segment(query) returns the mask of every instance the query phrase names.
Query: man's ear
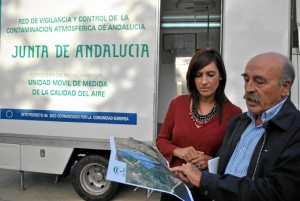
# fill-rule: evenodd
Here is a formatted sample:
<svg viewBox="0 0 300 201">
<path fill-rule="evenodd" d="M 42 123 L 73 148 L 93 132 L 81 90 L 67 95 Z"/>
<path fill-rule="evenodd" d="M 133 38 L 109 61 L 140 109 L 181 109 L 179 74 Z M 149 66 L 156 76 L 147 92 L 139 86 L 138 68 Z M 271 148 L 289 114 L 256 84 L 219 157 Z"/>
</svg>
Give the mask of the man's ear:
<svg viewBox="0 0 300 201">
<path fill-rule="evenodd" d="M 282 86 L 281 95 L 283 97 L 285 97 L 289 95 L 291 88 L 292 84 L 291 80 L 286 80 Z"/>
</svg>

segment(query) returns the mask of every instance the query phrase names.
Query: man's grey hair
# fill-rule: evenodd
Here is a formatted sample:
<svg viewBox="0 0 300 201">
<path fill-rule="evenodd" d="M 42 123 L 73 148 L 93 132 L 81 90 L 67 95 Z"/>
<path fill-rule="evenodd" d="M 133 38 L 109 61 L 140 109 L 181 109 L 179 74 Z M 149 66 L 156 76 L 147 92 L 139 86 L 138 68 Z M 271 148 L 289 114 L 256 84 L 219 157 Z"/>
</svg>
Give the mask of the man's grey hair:
<svg viewBox="0 0 300 201">
<path fill-rule="evenodd" d="M 291 87 L 293 83 L 295 78 L 295 73 L 294 68 L 290 60 L 286 59 L 284 65 L 283 73 L 279 81 L 280 86 L 284 86 L 282 85 L 284 84 L 286 80 L 291 80 Z"/>
</svg>

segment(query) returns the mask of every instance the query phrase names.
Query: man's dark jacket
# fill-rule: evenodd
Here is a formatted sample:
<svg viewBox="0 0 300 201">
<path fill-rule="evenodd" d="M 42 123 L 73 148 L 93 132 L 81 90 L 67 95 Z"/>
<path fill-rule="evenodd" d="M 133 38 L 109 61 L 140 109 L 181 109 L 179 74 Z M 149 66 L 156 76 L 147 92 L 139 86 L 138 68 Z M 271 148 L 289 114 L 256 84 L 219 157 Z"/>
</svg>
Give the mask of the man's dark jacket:
<svg viewBox="0 0 300 201">
<path fill-rule="evenodd" d="M 221 149 L 218 170 L 218 175 L 205 172 L 203 172 L 200 184 L 200 192 L 205 194 L 209 197 L 216 201 L 300 201 L 300 113 L 288 98 L 277 115 L 263 125 L 265 127 L 265 131 L 262 137 L 258 143 L 255 149 L 248 169 L 247 176 L 240 178 L 232 175 L 224 174 L 226 167 L 235 148 L 243 132 L 249 124 L 251 120 L 245 112 L 232 120 L 227 127 L 226 134 Z"/>
</svg>

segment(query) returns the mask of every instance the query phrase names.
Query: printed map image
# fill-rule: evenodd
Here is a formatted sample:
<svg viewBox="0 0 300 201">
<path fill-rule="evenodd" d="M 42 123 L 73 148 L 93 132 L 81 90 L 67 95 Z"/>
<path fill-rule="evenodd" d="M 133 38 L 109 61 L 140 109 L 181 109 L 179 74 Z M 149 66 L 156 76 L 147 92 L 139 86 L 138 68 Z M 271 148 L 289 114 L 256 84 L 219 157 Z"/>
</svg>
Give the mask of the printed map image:
<svg viewBox="0 0 300 201">
<path fill-rule="evenodd" d="M 108 170 L 107 176 L 107 180 L 111 180 L 117 182 L 123 183 L 153 190 L 170 193 L 176 196 L 185 201 L 194 201 L 189 190 L 186 185 L 179 180 L 174 174 L 169 171 L 167 162 L 157 149 L 143 142 L 129 138 L 121 138 L 111 137 L 110 142 L 111 149 L 111 153 Z"/>
</svg>

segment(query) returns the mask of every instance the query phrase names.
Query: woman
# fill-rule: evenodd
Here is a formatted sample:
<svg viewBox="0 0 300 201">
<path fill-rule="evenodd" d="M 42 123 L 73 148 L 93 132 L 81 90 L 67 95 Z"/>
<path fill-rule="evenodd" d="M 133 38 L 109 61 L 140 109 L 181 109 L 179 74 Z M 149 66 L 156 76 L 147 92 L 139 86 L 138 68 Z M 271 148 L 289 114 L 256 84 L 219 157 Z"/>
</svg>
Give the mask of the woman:
<svg viewBox="0 0 300 201">
<path fill-rule="evenodd" d="M 226 72 L 223 61 L 219 52 L 214 49 L 207 48 L 196 52 L 191 60 L 186 74 L 187 86 L 189 94 L 179 96 L 172 100 L 170 104 L 163 124 L 156 141 L 157 148 L 164 156 L 168 161 L 171 167 L 180 166 L 184 163 L 189 162 L 199 166 L 202 169 L 206 169 L 208 160 L 215 155 L 222 143 L 225 132 L 225 128 L 232 117 L 242 112 L 240 108 L 230 102 L 227 98 L 224 91 L 226 83 Z M 162 193 L 161 197 L 161 201 L 181 200 L 176 197 L 166 193 Z M 194 200 L 205 200 L 199 197 L 197 191 L 193 192 L 193 188 L 191 188 Z"/>
</svg>

